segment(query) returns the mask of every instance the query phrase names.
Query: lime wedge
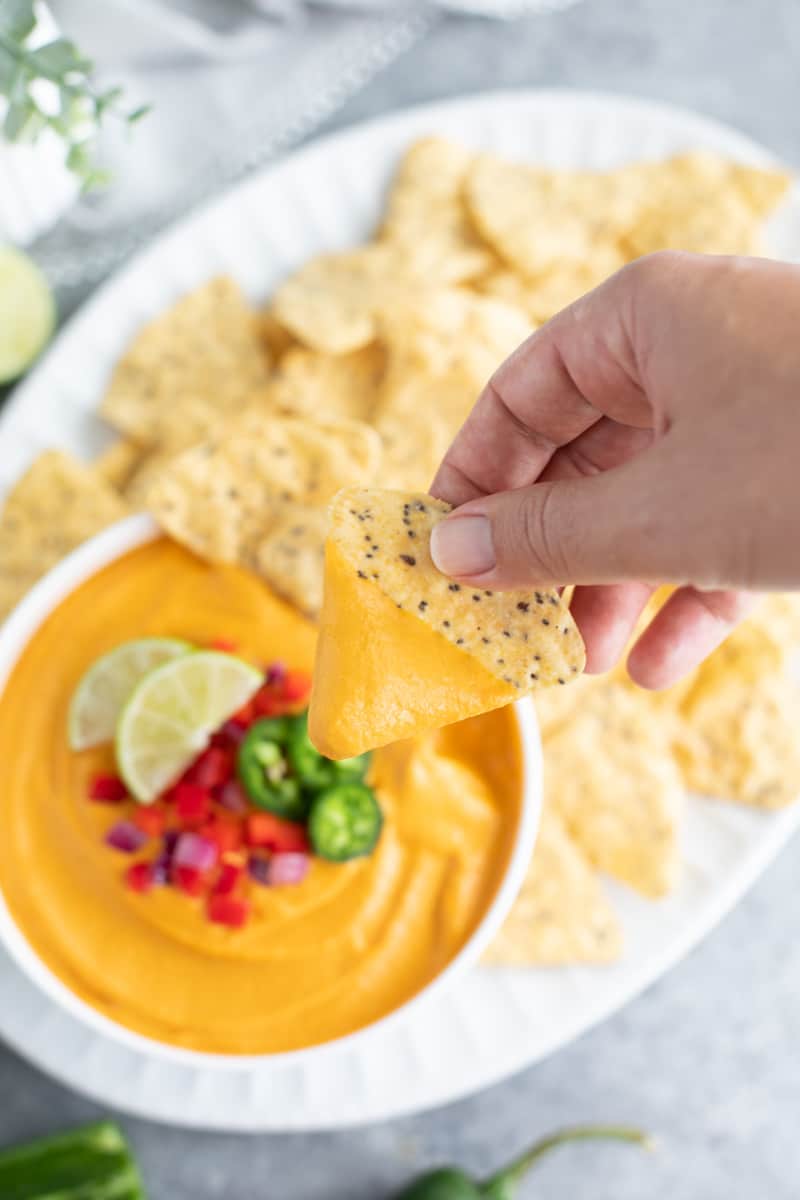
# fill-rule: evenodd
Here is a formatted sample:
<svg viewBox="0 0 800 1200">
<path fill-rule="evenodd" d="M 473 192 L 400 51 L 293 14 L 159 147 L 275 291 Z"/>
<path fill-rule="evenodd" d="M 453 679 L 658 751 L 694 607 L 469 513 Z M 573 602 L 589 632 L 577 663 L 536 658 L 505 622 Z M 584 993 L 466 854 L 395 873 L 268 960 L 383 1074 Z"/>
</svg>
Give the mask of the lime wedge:
<svg viewBox="0 0 800 1200">
<path fill-rule="evenodd" d="M 35 360 L 51 336 L 55 322 L 55 306 L 52 293 L 46 279 L 34 262 L 25 254 L 9 246 L 0 246 L 0 384 L 14 380 Z"/>
<path fill-rule="evenodd" d="M 202 651 L 177 658 L 153 670 L 138 685 L 123 709 L 116 730 L 116 752 L 118 768 L 131 793 L 143 803 L 149 803 L 174 782 L 207 745 L 211 734 L 249 700 L 264 682 L 263 673 L 232 655 L 211 651 Z"/>
<path fill-rule="evenodd" d="M 68 737 L 70 748 L 78 751 L 113 740 L 120 713 L 139 682 L 155 668 L 192 650 L 189 643 L 177 639 L 163 638 L 143 638 L 122 643 L 95 661 L 81 679 L 73 695 L 68 714 Z"/>
</svg>

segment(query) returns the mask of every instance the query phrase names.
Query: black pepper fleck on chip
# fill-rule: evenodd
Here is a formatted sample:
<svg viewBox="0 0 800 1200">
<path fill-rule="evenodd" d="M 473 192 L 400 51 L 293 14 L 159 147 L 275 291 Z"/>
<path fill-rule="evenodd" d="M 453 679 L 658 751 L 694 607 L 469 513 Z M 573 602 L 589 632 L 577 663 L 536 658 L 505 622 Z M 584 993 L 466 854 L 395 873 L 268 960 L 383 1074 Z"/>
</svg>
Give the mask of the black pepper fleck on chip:
<svg viewBox="0 0 800 1200">
<path fill-rule="evenodd" d="M 464 644 L 464 638 L 457 638 L 455 643 L 456 645 L 460 645 Z"/>
<path fill-rule="evenodd" d="M 450 591 L 456 592 L 461 590 L 461 585 L 454 583 L 450 583 L 448 586 Z"/>
<path fill-rule="evenodd" d="M 359 578 L 366 579 L 367 577 L 366 573 L 359 569 L 357 573 Z"/>
<path fill-rule="evenodd" d="M 425 600 L 421 600 L 418 605 L 419 611 L 424 612 L 428 606 L 428 602 Z"/>
<path fill-rule="evenodd" d="M 405 554 L 399 555 L 400 560 L 410 566 L 416 566 L 416 560 L 413 556 Z"/>
<path fill-rule="evenodd" d="M 546 618 L 542 618 L 542 624 L 546 626 L 550 626 L 550 620 Z"/>
<path fill-rule="evenodd" d="M 524 612 L 528 612 L 530 607 L 529 603 L 525 601 L 519 601 L 516 606 L 518 610 Z"/>
<path fill-rule="evenodd" d="M 472 600 L 476 602 L 480 602 L 481 598 L 479 594 L 473 594 L 472 596 Z"/>
</svg>

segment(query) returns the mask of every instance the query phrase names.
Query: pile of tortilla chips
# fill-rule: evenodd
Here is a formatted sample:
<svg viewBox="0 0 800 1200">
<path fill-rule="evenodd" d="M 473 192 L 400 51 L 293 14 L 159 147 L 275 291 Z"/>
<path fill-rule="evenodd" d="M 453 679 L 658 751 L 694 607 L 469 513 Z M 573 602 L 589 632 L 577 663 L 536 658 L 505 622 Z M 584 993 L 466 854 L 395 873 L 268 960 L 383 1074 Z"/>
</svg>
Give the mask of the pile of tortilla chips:
<svg viewBox="0 0 800 1200">
<path fill-rule="evenodd" d="M 637 255 L 668 247 L 716 253 L 760 252 L 763 225 L 790 185 L 785 173 L 744 167 L 705 153 L 684 153 L 665 162 L 631 164 L 606 173 L 548 170 L 503 160 L 430 137 L 409 148 L 389 189 L 384 220 L 367 246 L 313 258 L 279 287 L 265 310 L 254 311 L 233 281 L 219 277 L 188 295 L 140 331 L 115 367 L 99 412 L 120 438 L 90 467 L 55 451 L 43 455 L 13 489 L 0 516 L 0 618 L 63 554 L 128 511 L 149 508 L 172 536 L 212 560 L 245 565 L 313 619 L 319 613 L 327 501 L 343 485 L 425 491 L 442 455 L 493 369 L 536 326 Z M 800 618 L 793 603 L 775 597 L 687 682 L 658 697 L 635 691 L 622 674 L 547 691 L 538 700 L 546 751 L 548 809 L 530 876 L 489 957 L 500 963 L 607 962 L 621 953 L 622 933 L 596 872 L 609 874 L 648 898 L 665 894 L 680 879 L 680 837 L 686 789 L 765 807 L 784 805 L 800 790 L 800 753 L 796 739 L 800 701 L 785 677 L 787 654 L 800 633 Z"/>
</svg>

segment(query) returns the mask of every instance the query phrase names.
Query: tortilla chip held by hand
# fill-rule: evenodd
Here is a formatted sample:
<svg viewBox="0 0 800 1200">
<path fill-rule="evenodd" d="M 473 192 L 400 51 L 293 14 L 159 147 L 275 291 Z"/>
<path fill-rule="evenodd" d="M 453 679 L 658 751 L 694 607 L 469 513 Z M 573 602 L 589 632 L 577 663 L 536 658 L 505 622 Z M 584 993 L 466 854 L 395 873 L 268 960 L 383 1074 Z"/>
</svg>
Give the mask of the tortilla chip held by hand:
<svg viewBox="0 0 800 1200">
<path fill-rule="evenodd" d="M 450 506 L 427 495 L 370 489 L 347 489 L 337 495 L 330 506 L 330 528 L 326 545 L 324 598 L 309 718 L 310 737 L 321 752 L 338 760 L 503 706 L 544 685 L 565 683 L 579 674 L 584 664 L 583 644 L 566 606 L 556 591 L 496 592 L 462 585 L 443 576 L 432 563 L 429 546 L 432 527 L 450 511 Z"/>
</svg>

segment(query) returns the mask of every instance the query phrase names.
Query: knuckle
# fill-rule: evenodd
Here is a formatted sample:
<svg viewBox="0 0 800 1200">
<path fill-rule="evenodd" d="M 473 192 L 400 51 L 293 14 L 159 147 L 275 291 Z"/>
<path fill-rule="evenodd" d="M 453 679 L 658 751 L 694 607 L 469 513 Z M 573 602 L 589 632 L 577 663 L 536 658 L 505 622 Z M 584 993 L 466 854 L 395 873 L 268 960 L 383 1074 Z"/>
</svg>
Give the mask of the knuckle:
<svg viewBox="0 0 800 1200">
<path fill-rule="evenodd" d="M 733 627 L 749 613 L 756 601 L 756 597 L 752 594 L 746 592 L 727 590 L 715 590 L 707 591 L 697 590 L 697 599 L 704 609 L 718 622 L 726 628 Z"/>
<path fill-rule="evenodd" d="M 521 533 L 527 566 L 532 575 L 541 582 L 564 583 L 568 581 L 567 561 L 564 552 L 563 539 L 559 536 L 553 508 L 553 489 L 547 484 L 541 484 L 527 489 L 521 509 Z"/>
</svg>

